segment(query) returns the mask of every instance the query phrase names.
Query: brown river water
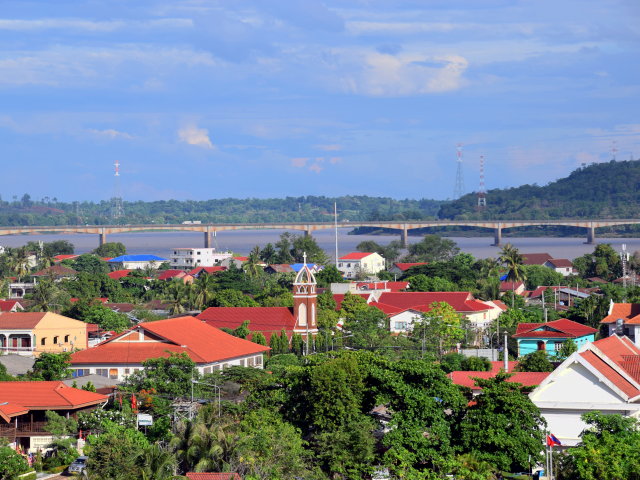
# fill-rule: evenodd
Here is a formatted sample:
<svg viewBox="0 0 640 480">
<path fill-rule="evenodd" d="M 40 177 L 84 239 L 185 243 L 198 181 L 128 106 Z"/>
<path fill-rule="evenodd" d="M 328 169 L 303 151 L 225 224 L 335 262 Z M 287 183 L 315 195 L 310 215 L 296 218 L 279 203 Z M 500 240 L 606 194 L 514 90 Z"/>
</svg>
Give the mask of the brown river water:
<svg viewBox="0 0 640 480">
<path fill-rule="evenodd" d="M 139 254 L 146 253 L 168 258 L 171 249 L 178 247 L 203 247 L 203 234 L 198 232 L 143 232 L 108 235 L 107 241 L 124 243 L 129 254 Z M 548 253 L 555 258 L 574 258 L 593 251 L 595 245 L 585 245 L 586 237 L 511 237 L 503 236 L 503 243 L 510 243 L 517 247 L 521 253 Z M 220 251 L 229 250 L 245 256 L 256 245 L 263 246 L 269 242 L 276 242 L 283 230 L 251 230 L 249 231 L 226 231 L 218 233 L 212 244 Z M 97 247 L 99 239 L 98 235 L 80 234 L 50 234 L 46 235 L 28 235 L 0 236 L 0 246 L 18 247 L 30 241 L 40 241 L 47 242 L 64 239 L 74 244 L 77 253 L 86 253 Z M 500 249 L 491 245 L 493 237 L 448 237 L 456 242 L 462 251 L 470 253 L 477 258 L 496 257 Z M 372 240 L 380 244 L 386 244 L 393 240 L 399 240 L 399 235 L 347 235 L 349 229 L 340 229 L 338 237 L 339 256 L 355 250 L 356 245 L 365 240 Z M 640 248 L 640 238 L 596 238 L 597 243 L 610 243 L 617 251 L 621 251 L 622 244 L 626 244 L 628 251 L 632 253 Z M 335 250 L 335 242 L 334 231 L 324 230 L 313 233 L 318 243 L 333 259 Z M 409 236 L 409 243 L 420 242 L 421 236 Z"/>
</svg>

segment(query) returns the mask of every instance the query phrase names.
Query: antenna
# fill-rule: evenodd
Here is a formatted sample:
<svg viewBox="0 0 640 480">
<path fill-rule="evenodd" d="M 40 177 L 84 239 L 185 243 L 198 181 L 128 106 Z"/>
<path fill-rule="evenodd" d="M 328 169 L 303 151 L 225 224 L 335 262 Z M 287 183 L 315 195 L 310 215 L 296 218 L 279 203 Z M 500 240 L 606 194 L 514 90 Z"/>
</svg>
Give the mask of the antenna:
<svg viewBox="0 0 640 480">
<path fill-rule="evenodd" d="M 114 196 L 112 199 L 112 218 L 116 219 L 121 217 L 124 215 L 120 181 L 120 164 L 117 159 L 114 164 L 115 168 L 114 179 Z"/>
<path fill-rule="evenodd" d="M 477 205 L 477 209 L 480 211 L 486 209 L 487 204 L 486 201 L 485 180 L 484 165 L 484 155 L 480 155 L 480 180 L 478 194 Z"/>
<path fill-rule="evenodd" d="M 622 244 L 622 251 L 620 254 L 621 262 L 622 266 L 623 286 L 625 289 L 627 286 L 627 263 L 629 259 L 629 255 L 626 249 L 626 244 Z"/>
<path fill-rule="evenodd" d="M 611 145 L 612 160 L 615 161 L 616 159 L 616 154 L 618 151 L 617 145 L 617 141 L 616 140 L 612 140 Z"/>
<path fill-rule="evenodd" d="M 457 199 L 463 196 L 465 190 L 464 185 L 462 165 L 462 143 L 457 143 L 457 165 L 456 178 L 454 192 L 454 199 Z"/>
</svg>

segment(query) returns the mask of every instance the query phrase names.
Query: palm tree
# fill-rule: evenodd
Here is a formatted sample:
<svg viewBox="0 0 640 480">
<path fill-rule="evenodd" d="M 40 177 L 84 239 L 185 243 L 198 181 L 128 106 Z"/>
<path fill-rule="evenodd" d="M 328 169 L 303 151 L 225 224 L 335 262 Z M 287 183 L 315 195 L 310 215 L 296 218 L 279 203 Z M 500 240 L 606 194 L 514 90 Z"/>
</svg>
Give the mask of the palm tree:
<svg viewBox="0 0 640 480">
<path fill-rule="evenodd" d="M 52 307 L 58 307 L 52 309 L 56 311 L 59 311 L 62 303 L 66 301 L 65 295 L 68 299 L 68 294 L 59 288 L 51 278 L 44 277 L 35 285 L 33 294 L 34 306 L 35 311 L 39 311 L 46 312 L 51 311 Z"/>
<path fill-rule="evenodd" d="M 203 309 L 209 306 L 214 294 L 213 290 L 216 284 L 214 277 L 212 275 L 202 272 L 192 286 L 194 306 L 199 309 Z"/>
<path fill-rule="evenodd" d="M 21 248 L 14 249 L 10 252 L 9 265 L 11 269 L 16 275 L 18 279 L 18 283 L 30 270 L 30 259 L 29 261 L 30 254 L 25 247 L 19 247 Z"/>
<path fill-rule="evenodd" d="M 508 270 L 507 276 L 506 280 L 512 282 L 512 307 L 514 303 L 515 293 L 515 283 L 525 280 L 525 275 L 523 263 L 523 258 L 516 247 L 508 243 L 502 249 L 500 253 L 499 260 Z"/>
<path fill-rule="evenodd" d="M 184 304 L 188 302 L 189 291 L 187 286 L 180 282 L 171 282 L 165 293 L 165 297 L 170 305 L 169 311 L 171 315 L 177 315 L 183 313 L 185 310 Z"/>
<path fill-rule="evenodd" d="M 153 444 L 141 451 L 137 461 L 140 466 L 140 476 L 141 480 L 171 480 L 176 478 L 177 460 L 174 455 L 156 444 Z"/>
<path fill-rule="evenodd" d="M 259 276 L 262 271 L 260 255 L 260 248 L 256 245 L 249 254 L 248 258 L 243 267 L 244 271 L 248 276 L 253 278 Z"/>
</svg>

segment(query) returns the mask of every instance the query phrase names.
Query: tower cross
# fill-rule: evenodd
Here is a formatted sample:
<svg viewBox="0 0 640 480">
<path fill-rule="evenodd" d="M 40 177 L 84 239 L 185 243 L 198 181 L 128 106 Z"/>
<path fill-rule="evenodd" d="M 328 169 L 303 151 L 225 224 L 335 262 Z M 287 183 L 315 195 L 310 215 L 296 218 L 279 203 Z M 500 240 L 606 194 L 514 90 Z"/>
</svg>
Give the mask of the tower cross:
<svg viewBox="0 0 640 480">
<path fill-rule="evenodd" d="M 303 252 L 303 263 L 306 267 L 307 261 L 307 256 L 306 252 L 307 251 Z"/>
</svg>

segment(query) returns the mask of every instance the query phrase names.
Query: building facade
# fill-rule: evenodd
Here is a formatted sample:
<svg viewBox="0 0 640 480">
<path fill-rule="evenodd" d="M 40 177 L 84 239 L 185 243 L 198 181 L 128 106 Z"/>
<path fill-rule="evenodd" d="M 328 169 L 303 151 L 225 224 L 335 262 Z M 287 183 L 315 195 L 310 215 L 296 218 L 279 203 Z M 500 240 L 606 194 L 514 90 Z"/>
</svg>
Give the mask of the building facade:
<svg viewBox="0 0 640 480">
<path fill-rule="evenodd" d="M 357 252 L 353 252 L 339 258 L 337 268 L 342 273 L 343 277 L 348 279 L 355 278 L 361 275 L 374 275 L 386 269 L 385 259 L 377 253 Z"/>
<path fill-rule="evenodd" d="M 171 268 L 177 269 L 190 270 L 199 267 L 210 267 L 218 265 L 224 260 L 232 257 L 232 252 L 217 252 L 215 248 L 174 248 L 170 256 L 170 262 Z"/>
<path fill-rule="evenodd" d="M 517 339 L 518 347 L 518 357 L 523 356 L 538 351 L 545 351 L 549 357 L 553 357 L 557 355 L 566 341 L 570 339 L 574 341 L 578 349 L 595 340 L 596 329 L 587 326 L 567 319 L 560 319 L 545 323 L 522 323 L 518 324 L 516 332 L 512 337 Z"/>
</svg>

